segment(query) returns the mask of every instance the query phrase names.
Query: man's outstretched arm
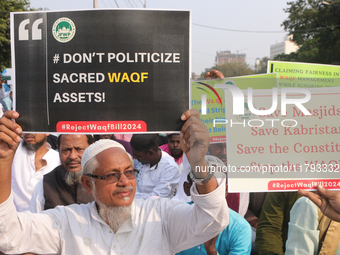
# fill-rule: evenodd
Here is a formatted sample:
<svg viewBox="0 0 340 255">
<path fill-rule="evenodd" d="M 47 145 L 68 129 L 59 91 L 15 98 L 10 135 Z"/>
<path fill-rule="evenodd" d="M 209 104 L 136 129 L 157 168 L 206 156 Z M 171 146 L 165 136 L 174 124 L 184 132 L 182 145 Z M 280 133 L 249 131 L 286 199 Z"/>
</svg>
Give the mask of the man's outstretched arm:
<svg viewBox="0 0 340 255">
<path fill-rule="evenodd" d="M 199 111 L 194 109 L 184 112 L 181 118 L 185 122 L 181 130 L 180 137 L 180 142 L 182 149 L 185 154 L 196 182 L 191 188 L 191 195 L 194 205 L 190 205 L 179 202 L 170 201 L 167 205 L 162 207 L 163 211 L 162 213 L 166 218 L 164 226 L 164 230 L 169 237 L 170 248 L 172 253 L 176 253 L 203 243 L 219 234 L 229 224 L 229 212 L 225 198 L 226 186 L 225 173 L 215 173 L 216 176 L 207 173 L 208 164 L 205 158 L 209 146 L 210 138 L 209 132 L 200 119 Z M 187 166 L 183 166 L 183 171 L 187 171 Z M 187 165 L 186 159 L 182 165 Z"/>
<path fill-rule="evenodd" d="M 8 111 L 4 113 L 4 116 L 0 120 L 0 204 L 6 201 L 9 197 L 11 193 L 11 167 L 15 152 L 16 149 L 21 140 L 20 136 L 22 131 L 21 127 L 11 119 L 15 119 L 19 117 L 18 113 L 14 111 Z"/>
<path fill-rule="evenodd" d="M 40 214 L 32 214 L 29 212 L 18 213 L 15 208 L 13 201 L 13 195 L 11 195 L 11 167 L 15 152 L 21 140 L 20 136 L 22 132 L 21 127 L 11 119 L 17 119 L 20 115 L 14 111 L 7 111 L 0 120 L 0 253 L 11 254 L 21 254 L 25 252 L 32 252 L 35 254 L 61 254 L 59 220 L 63 218 L 58 210 L 48 213 Z"/>
</svg>

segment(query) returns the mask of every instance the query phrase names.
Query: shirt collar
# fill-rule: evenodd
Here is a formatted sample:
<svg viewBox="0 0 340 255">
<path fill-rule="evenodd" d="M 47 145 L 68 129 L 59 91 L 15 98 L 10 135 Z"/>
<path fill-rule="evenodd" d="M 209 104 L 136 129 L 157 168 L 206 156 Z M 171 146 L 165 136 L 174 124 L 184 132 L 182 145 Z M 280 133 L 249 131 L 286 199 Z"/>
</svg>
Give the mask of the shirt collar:
<svg viewBox="0 0 340 255">
<path fill-rule="evenodd" d="M 48 150 L 45 154 L 42 159 L 46 160 L 48 162 L 51 158 L 55 157 L 55 155 L 52 150 L 54 149 L 49 149 L 48 147 Z M 59 158 L 59 155 L 58 156 Z"/>
</svg>

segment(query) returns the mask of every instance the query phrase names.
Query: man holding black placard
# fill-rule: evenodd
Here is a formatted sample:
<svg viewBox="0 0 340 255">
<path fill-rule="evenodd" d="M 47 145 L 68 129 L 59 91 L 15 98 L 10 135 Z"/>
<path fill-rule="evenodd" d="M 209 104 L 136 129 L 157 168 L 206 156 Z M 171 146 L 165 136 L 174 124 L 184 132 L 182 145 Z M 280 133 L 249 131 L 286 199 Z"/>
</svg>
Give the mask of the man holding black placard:
<svg viewBox="0 0 340 255">
<path fill-rule="evenodd" d="M 208 240 L 220 233 L 229 223 L 228 207 L 225 201 L 225 179 L 221 178 L 208 167 L 205 157 L 210 139 L 208 130 L 200 120 L 199 112 L 194 110 L 185 112 L 180 118 L 185 122 L 181 130 L 181 142 L 184 151 L 189 159 L 195 183 L 191 190 L 194 205 L 189 205 L 171 200 L 163 199 L 133 200 L 136 190 L 136 181 L 132 158 L 125 152 L 124 147 L 115 141 L 107 140 L 98 141 L 86 149 L 82 157 L 82 164 L 84 171 L 82 182 L 86 190 L 94 196 L 95 202 L 85 205 L 61 206 L 39 214 L 23 213 L 18 213 L 13 205 L 13 196 L 11 192 L 11 166 L 16 148 L 20 140 L 21 128 L 11 120 L 19 117 L 19 113 L 12 111 L 6 112 L 4 117 L 0 119 L 0 250 L 11 254 L 15 253 L 32 252 L 40 254 L 54 253 L 69 254 L 172 254 L 199 244 Z M 208 172 L 199 171 L 208 168 Z"/>
</svg>

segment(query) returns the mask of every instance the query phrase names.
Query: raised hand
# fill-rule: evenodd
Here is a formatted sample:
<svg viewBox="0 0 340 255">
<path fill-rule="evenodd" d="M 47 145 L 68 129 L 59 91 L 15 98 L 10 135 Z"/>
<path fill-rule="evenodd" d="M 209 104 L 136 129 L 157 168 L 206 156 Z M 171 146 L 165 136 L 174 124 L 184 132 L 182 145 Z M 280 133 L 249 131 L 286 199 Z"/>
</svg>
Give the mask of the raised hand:
<svg viewBox="0 0 340 255">
<path fill-rule="evenodd" d="M 323 214 L 330 218 L 331 219 L 340 222 L 340 191 L 334 191 L 328 190 L 319 185 L 317 185 L 317 189 L 318 193 L 316 193 L 309 191 L 303 190 L 299 190 L 298 193 L 302 195 L 307 197 L 319 207 Z"/>
<path fill-rule="evenodd" d="M 13 156 L 16 149 L 21 140 L 20 136 L 22 132 L 22 130 L 20 126 L 11 119 L 15 119 L 19 117 L 18 113 L 14 111 L 7 111 L 7 113 L 6 111 L 1 119 L 0 117 L 0 158 L 3 159 L 9 157 L 9 156 Z"/>
<path fill-rule="evenodd" d="M 205 156 L 207 152 L 210 140 L 209 132 L 206 127 L 201 121 L 200 118 L 199 111 L 195 109 L 191 109 L 182 114 L 181 120 L 186 121 L 183 126 L 180 133 L 181 145 L 183 151 L 186 155 L 191 165 L 199 165 L 203 162 L 205 162 Z"/>
<path fill-rule="evenodd" d="M 204 78 L 207 79 L 223 79 L 225 78 L 222 72 L 214 69 L 212 70 L 211 70 L 204 75 Z"/>
</svg>

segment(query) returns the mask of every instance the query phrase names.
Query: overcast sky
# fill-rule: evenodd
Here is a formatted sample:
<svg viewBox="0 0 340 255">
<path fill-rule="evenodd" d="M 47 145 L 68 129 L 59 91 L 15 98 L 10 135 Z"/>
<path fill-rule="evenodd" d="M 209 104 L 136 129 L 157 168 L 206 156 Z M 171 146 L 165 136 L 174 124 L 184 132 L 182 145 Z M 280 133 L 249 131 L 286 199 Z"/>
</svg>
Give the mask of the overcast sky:
<svg viewBox="0 0 340 255">
<path fill-rule="evenodd" d="M 282 22 L 289 16 L 283 11 L 287 6 L 287 0 L 240 0 L 236 1 L 224 0 L 211 0 L 207 1 L 199 0 L 146 0 L 146 7 L 152 9 L 179 9 L 192 10 L 192 71 L 199 75 L 206 68 L 212 67 L 215 63 L 216 51 L 229 50 L 233 53 L 239 52 L 247 54 L 247 63 L 254 67 L 255 59 L 258 58 L 269 57 L 270 51 L 270 45 L 282 41 L 286 33 L 283 31 Z M 53 10 L 88 9 L 93 8 L 93 0 L 30 0 L 31 7 L 37 8 L 41 7 Z M 118 8 L 139 8 L 143 8 L 144 0 L 98 0 L 98 8 Z M 214 27 L 224 29 L 248 31 L 251 32 L 237 32 L 208 28 L 202 26 Z M 261 34 L 257 31 L 266 32 Z"/>
</svg>

